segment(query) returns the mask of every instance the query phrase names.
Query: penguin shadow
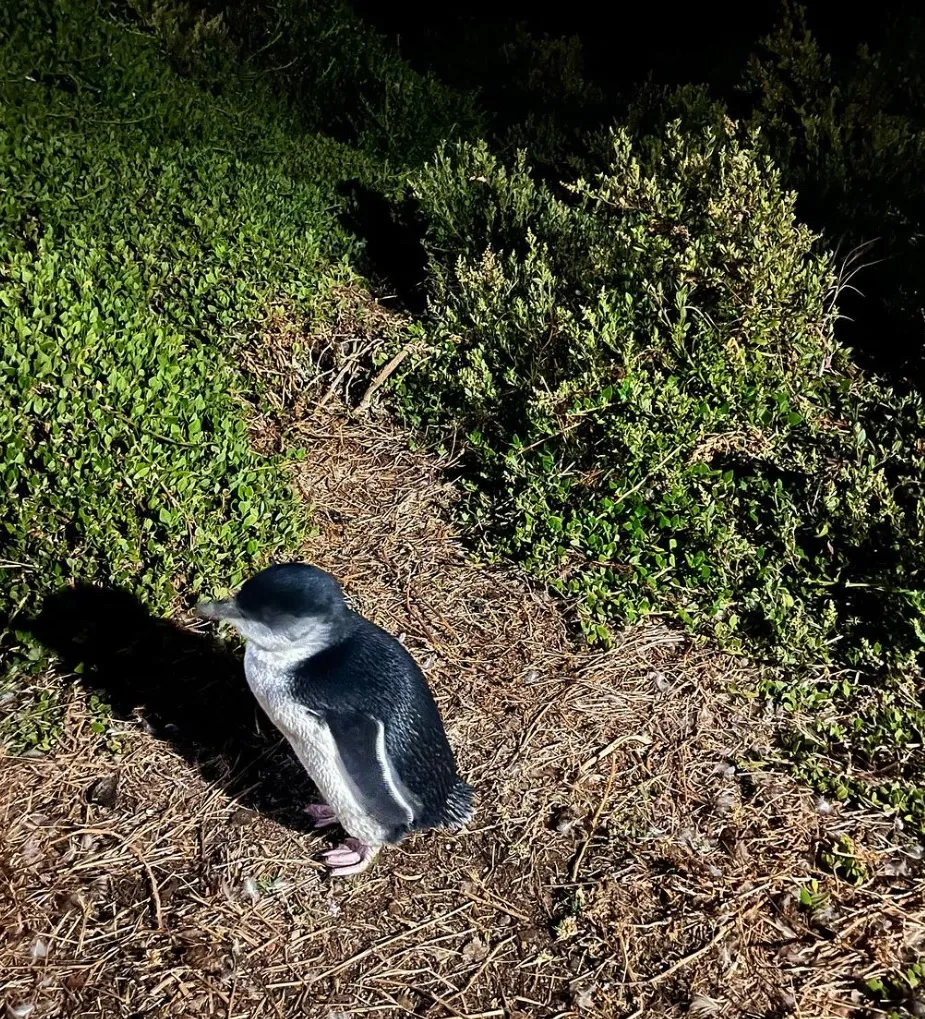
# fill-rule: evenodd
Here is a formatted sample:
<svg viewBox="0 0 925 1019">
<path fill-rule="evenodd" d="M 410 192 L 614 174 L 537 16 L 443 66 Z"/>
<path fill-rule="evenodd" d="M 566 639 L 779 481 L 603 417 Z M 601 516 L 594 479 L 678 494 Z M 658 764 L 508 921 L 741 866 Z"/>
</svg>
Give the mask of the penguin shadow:
<svg viewBox="0 0 925 1019">
<path fill-rule="evenodd" d="M 424 228 L 417 204 L 411 197 L 407 196 L 399 202 L 391 202 L 385 196 L 354 179 L 338 184 L 338 194 L 346 201 L 338 217 L 342 226 L 362 241 L 367 269 L 371 276 L 381 281 L 389 295 L 382 300 L 393 300 L 403 309 L 413 315 L 420 314 L 426 309 L 427 299 L 425 289 L 427 257 L 423 242 Z"/>
<path fill-rule="evenodd" d="M 111 706 L 115 717 L 143 725 L 151 734 L 169 744 L 211 784 L 218 786 L 241 807 L 255 811 L 301 833 L 312 830 L 302 808 L 317 795 L 306 775 L 259 707 L 245 683 L 242 660 L 211 633 L 193 631 L 151 614 L 135 596 L 122 589 L 77 584 L 47 598 L 34 618 L 16 620 L 16 630 L 28 632 L 57 657 L 62 669 L 75 674 L 88 692 L 96 693 Z"/>
</svg>

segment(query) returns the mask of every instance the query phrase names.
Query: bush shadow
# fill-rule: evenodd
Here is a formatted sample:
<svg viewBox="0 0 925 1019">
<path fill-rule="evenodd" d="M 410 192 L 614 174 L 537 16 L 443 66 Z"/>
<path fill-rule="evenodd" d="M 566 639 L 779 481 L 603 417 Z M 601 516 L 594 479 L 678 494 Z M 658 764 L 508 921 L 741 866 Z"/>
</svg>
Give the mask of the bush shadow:
<svg viewBox="0 0 925 1019">
<path fill-rule="evenodd" d="M 388 295 L 380 300 L 394 299 L 400 308 L 413 315 L 421 315 L 428 305 L 425 287 L 427 271 L 427 254 L 423 243 L 424 229 L 417 205 L 411 197 L 405 197 L 401 202 L 391 203 L 385 196 L 353 178 L 339 184 L 337 190 L 345 203 L 339 217 L 342 226 L 364 243 L 364 259 L 367 271 L 388 289 Z"/>
<path fill-rule="evenodd" d="M 16 629 L 28 632 L 58 658 L 61 669 L 77 675 L 84 688 L 101 696 L 120 719 L 133 720 L 173 748 L 210 783 L 218 786 L 239 805 L 269 817 L 291 829 L 307 833 L 311 827 L 301 809 L 316 793 L 297 759 L 262 712 L 246 684 L 241 658 L 212 633 L 195 631 L 151 614 L 135 596 L 123 589 L 81 584 L 64 589 L 46 599 L 35 617 L 17 620 Z"/>
</svg>

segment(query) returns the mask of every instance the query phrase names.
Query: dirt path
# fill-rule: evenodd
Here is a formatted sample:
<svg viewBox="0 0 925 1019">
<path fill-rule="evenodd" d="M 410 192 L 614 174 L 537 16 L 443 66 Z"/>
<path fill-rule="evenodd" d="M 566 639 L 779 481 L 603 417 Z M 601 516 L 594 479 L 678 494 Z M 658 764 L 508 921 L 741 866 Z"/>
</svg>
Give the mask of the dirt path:
<svg viewBox="0 0 925 1019">
<path fill-rule="evenodd" d="M 351 883 L 327 884 L 314 861 L 327 840 L 297 830 L 298 807 L 310 791 L 286 750 L 256 719 L 234 660 L 194 628 L 155 628 L 108 660 L 108 676 L 164 677 L 156 649 L 172 641 L 175 693 L 141 712 L 149 721 L 119 723 L 119 758 L 104 750 L 84 693 L 73 688 L 62 743 L 46 758 L 3 759 L 0 780 L 0 995 L 12 1016 L 201 1017 L 315 1016 L 550 1017 L 848 1015 L 860 1007 L 863 980 L 923 957 L 925 900 L 916 859 L 897 850 L 891 823 L 822 803 L 770 768 L 775 722 L 726 695 L 748 666 L 694 647 L 662 628 L 638 629 L 609 654 L 591 653 L 572 640 L 557 606 L 514 575 L 472 565 L 454 536 L 447 508 L 452 499 L 434 461 L 409 450 L 398 434 L 332 411 L 302 422 L 298 441 L 308 452 L 297 481 L 321 528 L 305 555 L 340 576 L 359 609 L 403 638 L 429 675 L 463 771 L 478 789 L 478 814 L 466 833 L 424 836 L 383 853 L 372 870 Z M 819 855 L 848 836 L 865 879 L 858 888 L 825 872 Z M 199 682 L 201 696 L 186 713 L 183 690 Z"/>
</svg>

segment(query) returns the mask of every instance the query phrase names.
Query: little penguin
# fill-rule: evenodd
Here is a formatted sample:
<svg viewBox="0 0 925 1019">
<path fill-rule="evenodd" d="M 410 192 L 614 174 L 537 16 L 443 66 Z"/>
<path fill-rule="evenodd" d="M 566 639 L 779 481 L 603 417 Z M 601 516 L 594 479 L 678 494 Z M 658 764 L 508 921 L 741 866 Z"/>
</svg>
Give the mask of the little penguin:
<svg viewBox="0 0 925 1019">
<path fill-rule="evenodd" d="M 349 836 L 344 843 L 322 856 L 332 876 L 348 876 L 365 870 L 383 844 L 396 844 L 412 832 L 435 828 L 461 828 L 473 814 L 473 789 L 461 779 L 436 705 L 420 668 L 398 640 L 348 607 L 341 586 L 332 575 L 310 564 L 290 563 L 271 566 L 249 579 L 232 599 L 202 603 L 196 610 L 202 618 L 227 621 L 244 636 L 246 681 L 266 714 L 288 741 L 325 801 L 304 808 L 317 828 L 339 823 Z"/>
</svg>

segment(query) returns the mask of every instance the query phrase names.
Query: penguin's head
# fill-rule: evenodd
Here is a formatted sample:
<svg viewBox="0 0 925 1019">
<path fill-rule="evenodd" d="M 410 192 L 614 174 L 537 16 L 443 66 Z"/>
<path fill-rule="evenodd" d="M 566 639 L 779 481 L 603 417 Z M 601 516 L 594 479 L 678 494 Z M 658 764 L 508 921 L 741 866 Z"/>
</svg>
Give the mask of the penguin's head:
<svg viewBox="0 0 925 1019">
<path fill-rule="evenodd" d="M 250 642 L 268 651 L 313 653 L 335 642 L 348 614 L 342 590 L 334 577 L 319 568 L 305 564 L 292 563 L 271 566 L 248 580 L 234 597 L 225 600 L 201 603 L 197 608 L 197 614 L 203 618 L 225 621 L 233 626 Z"/>
</svg>

